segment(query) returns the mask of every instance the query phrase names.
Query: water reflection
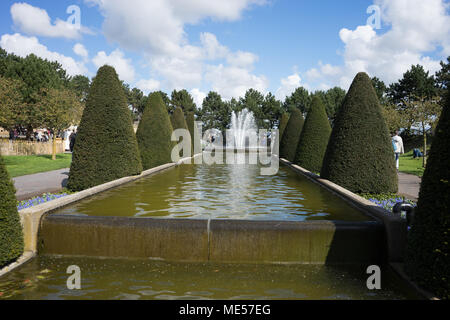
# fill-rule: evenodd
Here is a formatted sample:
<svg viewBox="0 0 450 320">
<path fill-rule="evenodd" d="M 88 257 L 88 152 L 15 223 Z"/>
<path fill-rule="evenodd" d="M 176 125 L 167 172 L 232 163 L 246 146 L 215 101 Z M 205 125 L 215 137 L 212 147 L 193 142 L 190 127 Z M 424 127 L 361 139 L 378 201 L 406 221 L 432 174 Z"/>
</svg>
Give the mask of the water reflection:
<svg viewBox="0 0 450 320">
<path fill-rule="evenodd" d="M 57 214 L 81 214 L 93 216 L 152 217 L 210 219 L 291 220 L 297 221 L 314 220 L 329 220 L 362 221 L 369 219 L 337 197 L 305 178 L 299 176 L 287 168 L 282 167 L 276 176 L 262 176 L 258 165 L 241 164 L 229 165 L 183 165 L 103 193 L 60 210 Z"/>
</svg>

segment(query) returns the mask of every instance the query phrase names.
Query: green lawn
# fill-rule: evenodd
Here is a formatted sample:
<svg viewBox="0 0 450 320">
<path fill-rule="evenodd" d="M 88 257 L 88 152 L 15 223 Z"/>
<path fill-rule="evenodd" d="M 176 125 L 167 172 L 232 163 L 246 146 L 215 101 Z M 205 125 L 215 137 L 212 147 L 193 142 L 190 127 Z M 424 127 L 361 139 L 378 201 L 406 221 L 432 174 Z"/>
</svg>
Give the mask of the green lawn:
<svg viewBox="0 0 450 320">
<path fill-rule="evenodd" d="M 58 154 L 55 161 L 51 161 L 52 155 L 36 156 L 4 156 L 6 167 L 11 177 L 15 177 L 37 173 L 45 172 L 50 171 L 57 170 L 70 167 L 72 156 L 71 154 Z"/>
<path fill-rule="evenodd" d="M 400 161 L 400 166 L 399 171 L 401 172 L 410 174 L 422 177 L 424 173 L 423 162 L 423 158 L 421 158 L 413 159 L 413 151 L 409 151 L 411 152 L 405 154 L 401 156 Z"/>
</svg>

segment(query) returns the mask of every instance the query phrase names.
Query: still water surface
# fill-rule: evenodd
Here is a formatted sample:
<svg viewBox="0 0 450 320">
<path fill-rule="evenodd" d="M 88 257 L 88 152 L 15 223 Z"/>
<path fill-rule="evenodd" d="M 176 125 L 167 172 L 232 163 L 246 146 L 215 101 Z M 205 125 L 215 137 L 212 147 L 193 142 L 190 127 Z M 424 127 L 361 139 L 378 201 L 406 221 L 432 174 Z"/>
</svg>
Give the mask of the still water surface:
<svg viewBox="0 0 450 320">
<path fill-rule="evenodd" d="M 276 176 L 261 176 L 259 165 L 183 165 L 103 193 L 60 210 L 54 213 L 96 216 L 181 218 L 211 219 L 284 220 L 300 221 L 321 220 L 366 221 L 370 219 L 334 195 L 307 179 L 298 175 L 288 168 L 282 166 Z"/>
</svg>

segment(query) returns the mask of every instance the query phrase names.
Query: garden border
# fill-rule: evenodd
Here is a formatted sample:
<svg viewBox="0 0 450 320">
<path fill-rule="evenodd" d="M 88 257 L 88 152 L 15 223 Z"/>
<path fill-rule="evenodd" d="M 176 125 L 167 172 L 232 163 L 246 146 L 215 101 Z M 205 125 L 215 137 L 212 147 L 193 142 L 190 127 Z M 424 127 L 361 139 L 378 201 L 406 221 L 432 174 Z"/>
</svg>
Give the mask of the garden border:
<svg viewBox="0 0 450 320">
<path fill-rule="evenodd" d="M 136 181 L 140 179 L 180 165 L 198 156 L 199 154 L 189 158 L 185 158 L 176 163 L 170 163 L 154 168 L 147 170 L 136 176 L 126 177 L 97 186 L 74 194 L 39 205 L 19 212 L 24 238 L 24 253 L 14 262 L 0 269 L 0 277 L 1 277 L 26 263 L 37 255 L 37 250 L 38 234 L 42 218 L 45 214 L 100 193 L 125 184 Z"/>
<path fill-rule="evenodd" d="M 281 163 L 289 167 L 297 173 L 322 186 L 348 203 L 353 206 L 364 212 L 375 219 L 382 222 L 385 228 L 386 237 L 388 252 L 388 263 L 393 270 L 419 294 L 429 300 L 441 300 L 433 294 L 423 289 L 419 286 L 407 276 L 403 269 L 403 257 L 407 241 L 407 225 L 404 219 L 395 216 L 387 210 L 377 206 L 368 200 L 361 197 L 340 186 L 313 173 L 285 159 L 280 158 Z"/>
</svg>

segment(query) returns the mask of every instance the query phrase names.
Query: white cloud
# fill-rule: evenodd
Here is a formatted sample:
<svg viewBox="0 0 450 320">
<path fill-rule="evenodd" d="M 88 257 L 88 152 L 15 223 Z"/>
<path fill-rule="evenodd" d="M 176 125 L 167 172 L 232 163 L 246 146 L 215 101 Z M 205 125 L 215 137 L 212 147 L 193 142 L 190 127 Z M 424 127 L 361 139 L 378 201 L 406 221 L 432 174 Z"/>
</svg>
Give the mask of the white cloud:
<svg viewBox="0 0 450 320">
<path fill-rule="evenodd" d="M 248 89 L 252 88 L 261 92 L 265 93 L 268 87 L 268 81 L 265 76 L 257 76 L 250 73 L 247 69 L 235 67 L 227 67 L 221 64 L 217 66 L 207 66 L 207 70 L 204 78 L 211 84 L 212 90 L 220 93 L 224 99 L 229 100 L 234 97 L 235 98 L 243 97 Z"/>
<path fill-rule="evenodd" d="M 133 82 L 135 78 L 135 70 L 130 59 L 126 59 L 124 54 L 121 50 L 117 49 L 108 55 L 103 51 L 98 52 L 96 56 L 94 57 L 92 61 L 97 68 L 99 68 L 104 65 L 108 65 L 114 67 L 120 78 L 122 80 L 129 83 Z"/>
<path fill-rule="evenodd" d="M 160 82 L 157 80 L 153 79 L 143 80 L 145 79 L 141 80 L 136 83 L 136 87 L 144 92 L 144 94 L 148 95 L 151 92 L 158 91 L 160 88 Z"/>
<path fill-rule="evenodd" d="M 31 35 L 50 37 L 59 37 L 72 39 L 79 38 L 83 29 L 85 28 L 78 28 L 74 25 L 65 21 L 57 19 L 53 25 L 46 10 L 32 6 L 26 3 L 14 3 L 11 7 L 11 14 L 14 26 L 24 33 Z"/>
<path fill-rule="evenodd" d="M 79 74 L 86 75 L 87 70 L 83 62 L 75 61 L 72 57 L 68 57 L 56 52 L 49 51 L 47 47 L 40 43 L 36 37 L 27 37 L 17 33 L 13 35 L 6 34 L 1 37 L 0 46 L 9 53 L 13 53 L 21 57 L 25 57 L 30 54 L 34 54 L 39 57 L 45 59 L 52 61 L 56 61 L 60 63 L 70 76 L 79 75 Z"/>
<path fill-rule="evenodd" d="M 348 88 L 357 72 L 363 71 L 380 78 L 388 84 L 397 81 L 412 65 L 419 64 L 423 65 L 425 69 L 433 73 L 440 69 L 439 61 L 426 55 L 442 48 L 442 59 L 450 53 L 450 17 L 447 13 L 447 4 L 442 0 L 375 0 L 375 4 L 379 5 L 382 10 L 383 27 L 390 27 L 389 31 L 379 34 L 369 26 L 358 26 L 354 31 L 344 28 L 340 31 L 339 35 L 345 46 L 343 54 L 344 66 L 323 65 L 319 62 L 319 69 L 313 68 L 307 71 L 306 75 L 309 82 L 314 82 L 316 87 L 329 87 L 338 85 L 344 88 Z"/>
<path fill-rule="evenodd" d="M 207 94 L 199 89 L 197 88 L 193 88 L 190 93 L 192 96 L 194 100 L 194 101 L 198 108 L 202 108 L 203 102 L 203 101 L 207 96 Z"/>
<path fill-rule="evenodd" d="M 88 52 L 88 51 L 83 44 L 78 43 L 74 45 L 73 49 L 74 53 L 81 57 L 85 59 L 87 59 L 89 55 Z"/>
<path fill-rule="evenodd" d="M 229 54 L 227 57 L 227 61 L 231 66 L 245 68 L 250 68 L 258 61 L 259 57 L 256 55 L 250 52 L 246 52 L 238 51 L 239 52 Z"/>
<path fill-rule="evenodd" d="M 226 76 L 230 82 L 226 83 L 221 80 L 214 80 L 216 90 L 225 96 L 231 91 L 241 93 L 243 87 L 254 84 L 261 88 L 267 87 L 265 78 L 253 75 L 249 72 L 259 57 L 251 53 L 242 51 L 234 52 L 220 43 L 214 34 L 206 32 L 200 34 L 200 41 L 198 45 L 190 44 L 183 27 L 187 24 L 195 24 L 206 19 L 211 19 L 225 21 L 233 21 L 239 19 L 244 11 L 248 9 L 253 5 L 264 5 L 266 0 L 237 0 L 221 1 L 199 0 L 135 0 L 132 5 L 121 0 L 84 0 L 98 6 L 104 17 L 103 30 L 106 37 L 109 41 L 119 44 L 121 48 L 135 51 L 142 54 L 148 60 L 152 73 L 156 73 L 161 80 L 164 87 L 168 89 L 197 88 L 202 87 L 205 80 L 209 81 L 211 73 L 218 72 Z M 242 75 L 242 79 L 234 75 L 238 73 Z M 220 92 L 222 87 L 226 92 Z M 213 63 L 221 64 L 214 66 Z M 229 64 L 224 66 L 225 62 Z"/>
<path fill-rule="evenodd" d="M 284 101 L 286 97 L 292 94 L 298 87 L 302 86 L 301 79 L 300 75 L 298 73 L 294 73 L 294 74 L 289 76 L 286 78 L 281 79 L 281 85 L 276 92 L 275 95 L 278 100 Z"/>
</svg>

